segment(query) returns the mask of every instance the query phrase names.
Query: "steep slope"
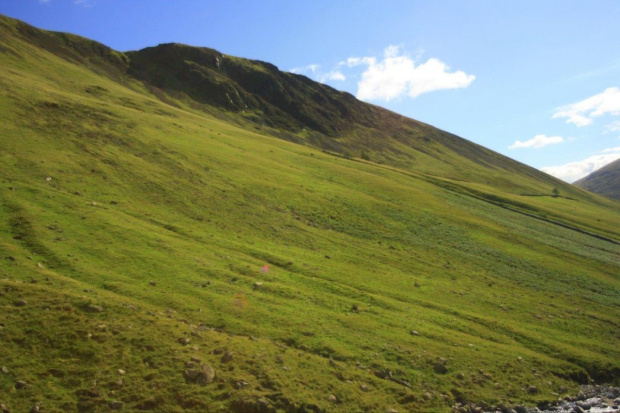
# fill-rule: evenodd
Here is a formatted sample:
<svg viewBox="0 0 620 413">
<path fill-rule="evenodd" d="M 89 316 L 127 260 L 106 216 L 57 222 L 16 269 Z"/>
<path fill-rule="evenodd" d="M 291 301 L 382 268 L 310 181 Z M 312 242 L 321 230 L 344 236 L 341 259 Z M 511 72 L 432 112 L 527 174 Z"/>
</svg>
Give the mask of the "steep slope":
<svg viewBox="0 0 620 413">
<path fill-rule="evenodd" d="M 573 183 L 573 185 L 588 191 L 610 198 L 620 200 L 620 159 L 615 161 L 593 172 L 587 176 Z"/>
<path fill-rule="evenodd" d="M 271 64 L 228 56 L 211 49 L 194 47 L 178 44 L 165 44 L 126 54 L 130 59 L 130 74 L 177 97 L 186 96 L 193 102 L 226 110 L 263 126 L 278 129 L 273 134 L 295 142 L 303 142 L 351 157 L 364 158 L 456 179 L 484 182 L 489 181 L 489 170 L 495 170 L 494 178 L 501 182 L 500 174 L 512 185 L 531 190 L 540 190 L 540 182 L 556 185 L 548 176 L 464 139 L 419 122 L 360 101 L 351 95 L 313 81 L 304 76 L 280 71 Z M 511 181 L 513 174 L 535 177 L 537 184 Z"/>
<path fill-rule="evenodd" d="M 490 405 L 544 402 L 575 391 L 578 381 L 618 381 L 620 324 L 618 203 L 559 185 L 560 197 L 550 197 L 553 179 L 538 181 L 538 173 L 505 175 L 488 168 L 489 182 L 465 182 L 431 175 L 421 170 L 346 158 L 287 141 L 247 125 L 241 115 L 207 105 L 192 107 L 195 102 L 138 82 L 113 64 L 103 71 L 95 56 L 115 56 L 112 50 L 73 58 L 16 31 L 19 22 L 2 18 L 0 58 L 0 343 L 0 401 L 13 411 L 28 411 L 36 402 L 46 411 L 105 411 L 123 406 L 125 410 L 214 411 L 449 411 L 454 403 L 476 402 Z M 537 196 L 527 196 L 502 182 L 515 182 L 546 189 Z M 81 50 L 100 49 L 85 39 L 49 34 L 81 44 Z"/>
</svg>

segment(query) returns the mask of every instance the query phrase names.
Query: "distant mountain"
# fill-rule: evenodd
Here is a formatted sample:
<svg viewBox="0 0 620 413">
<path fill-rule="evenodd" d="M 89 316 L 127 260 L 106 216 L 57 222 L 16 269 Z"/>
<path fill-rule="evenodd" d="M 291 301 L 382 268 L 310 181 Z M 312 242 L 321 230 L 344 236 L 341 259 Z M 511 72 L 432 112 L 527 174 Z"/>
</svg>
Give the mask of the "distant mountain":
<svg viewBox="0 0 620 413">
<path fill-rule="evenodd" d="M 611 198 L 620 200 L 620 159 L 615 161 L 595 171 L 583 178 L 573 183 L 573 185 L 591 192 Z"/>
</svg>

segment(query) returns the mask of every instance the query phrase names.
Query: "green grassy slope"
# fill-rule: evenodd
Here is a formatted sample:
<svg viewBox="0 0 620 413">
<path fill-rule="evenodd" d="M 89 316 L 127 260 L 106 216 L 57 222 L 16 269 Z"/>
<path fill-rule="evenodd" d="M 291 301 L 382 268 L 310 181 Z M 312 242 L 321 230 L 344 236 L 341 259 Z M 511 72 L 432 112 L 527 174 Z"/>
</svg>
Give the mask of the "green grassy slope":
<svg viewBox="0 0 620 413">
<path fill-rule="evenodd" d="M 619 210 L 615 201 L 560 186 L 560 197 L 547 196 L 556 180 L 486 168 L 489 182 L 467 181 L 421 168 L 404 168 L 343 157 L 286 141 L 246 125 L 234 112 L 205 113 L 179 99 L 167 105 L 148 87 L 112 67 L 95 68 L 15 34 L 15 21 L 2 19 L 0 57 L 0 344 L 1 348 L 0 401 L 15 411 L 29 410 L 36 402 L 45 410 L 106 411 L 121 404 L 125 410 L 270 411 L 448 411 L 456 401 L 514 404 L 555 399 L 585 380 L 618 381 L 620 358 Z M 205 363 L 215 368 L 215 379 L 204 386 L 185 376 Z M 461 155 L 441 147 L 456 164 Z"/>
<path fill-rule="evenodd" d="M 620 200 L 620 159 L 619 159 L 593 172 L 587 176 L 573 183 L 573 185 L 585 190 L 614 199 Z"/>
</svg>

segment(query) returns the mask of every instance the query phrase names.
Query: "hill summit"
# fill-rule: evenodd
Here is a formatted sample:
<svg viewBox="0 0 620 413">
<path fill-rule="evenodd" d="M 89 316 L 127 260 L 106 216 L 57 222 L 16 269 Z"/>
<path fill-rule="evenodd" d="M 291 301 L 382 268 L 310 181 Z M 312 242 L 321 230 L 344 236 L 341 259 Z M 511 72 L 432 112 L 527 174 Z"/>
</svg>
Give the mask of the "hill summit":
<svg viewBox="0 0 620 413">
<path fill-rule="evenodd" d="M 591 173 L 585 177 L 573 183 L 573 185 L 591 192 L 614 199 L 620 200 L 620 159 L 619 159 Z"/>
<path fill-rule="evenodd" d="M 620 375 L 620 259 L 619 203 L 572 186 L 452 134 L 359 101 L 352 96 L 265 63 L 228 56 L 209 49 L 171 43 L 124 54 L 79 36 L 40 30 L 16 20 L 0 16 L 0 348 L 0 411 L 230 411 L 234 412 L 471 411 L 547 406 L 590 382 L 618 383 Z"/>
</svg>

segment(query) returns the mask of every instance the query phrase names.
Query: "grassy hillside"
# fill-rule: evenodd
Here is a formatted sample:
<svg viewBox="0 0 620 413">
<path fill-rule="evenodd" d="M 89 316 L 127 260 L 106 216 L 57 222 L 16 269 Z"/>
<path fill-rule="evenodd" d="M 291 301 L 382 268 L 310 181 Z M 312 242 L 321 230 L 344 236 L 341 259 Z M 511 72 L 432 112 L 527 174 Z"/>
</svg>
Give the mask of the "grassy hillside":
<svg viewBox="0 0 620 413">
<path fill-rule="evenodd" d="M 447 411 L 457 402 L 497 404 L 538 403 L 575 391 L 579 381 L 617 381 L 620 373 L 620 282 L 619 209 L 617 203 L 562 184 L 525 167 L 512 172 L 472 160 L 438 140 L 429 141 L 429 153 L 443 152 L 446 162 L 419 155 L 419 168 L 376 162 L 289 142 L 273 134 L 289 132 L 281 125 L 260 129 L 247 122 L 243 114 L 171 94 L 126 75 L 135 56 L 117 54 L 81 38 L 23 29 L 21 22 L 0 19 L 0 181 L 0 368 L 0 401 L 13 411 L 27 411 L 37 402 L 44 411 L 107 411 L 111 409 L 173 411 Z M 120 66 L 97 63 L 101 56 L 119 58 Z M 100 50 L 73 58 L 68 50 Z M 60 41 L 44 45 L 32 39 L 44 36 Z M 560 197 L 549 196 L 554 185 L 560 189 Z"/>
<path fill-rule="evenodd" d="M 573 183 L 573 185 L 585 190 L 614 199 L 620 200 L 620 159 L 615 161 L 593 172 L 587 176 Z"/>
</svg>

